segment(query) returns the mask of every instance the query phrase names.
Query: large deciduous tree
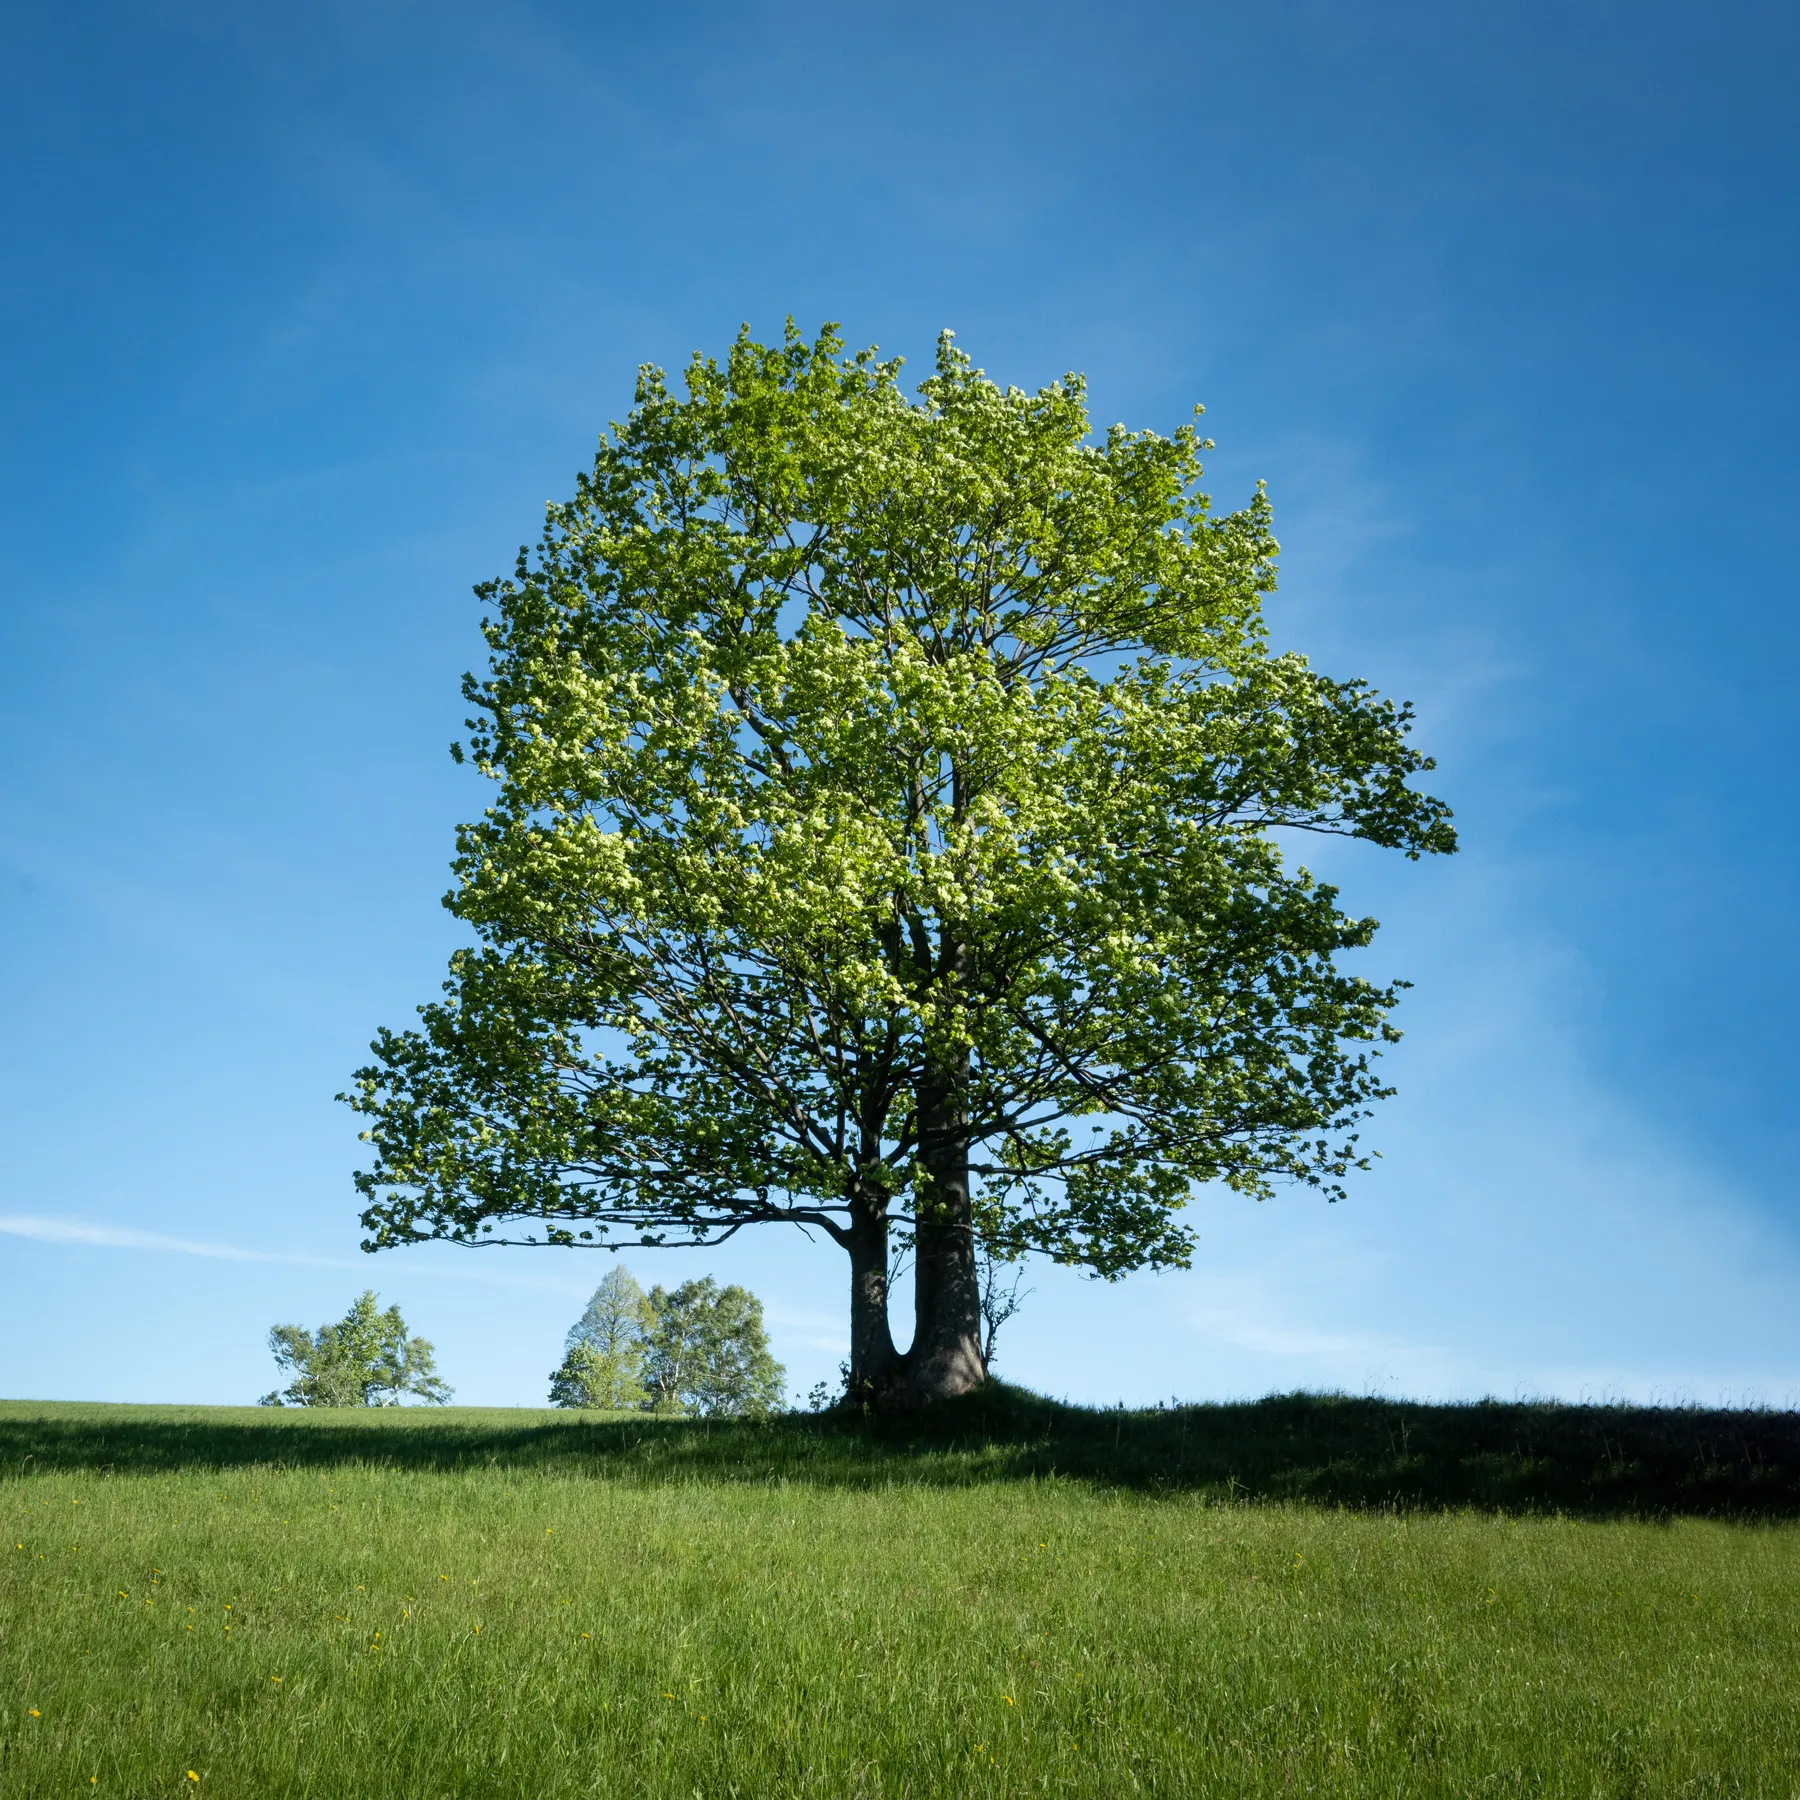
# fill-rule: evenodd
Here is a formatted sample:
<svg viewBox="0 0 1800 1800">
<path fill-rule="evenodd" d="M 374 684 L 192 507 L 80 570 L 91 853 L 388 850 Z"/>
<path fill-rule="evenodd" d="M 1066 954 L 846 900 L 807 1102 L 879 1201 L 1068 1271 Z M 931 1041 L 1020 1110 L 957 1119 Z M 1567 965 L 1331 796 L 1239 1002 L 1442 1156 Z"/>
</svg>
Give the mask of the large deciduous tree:
<svg viewBox="0 0 1800 1800">
<path fill-rule="evenodd" d="M 989 383 L 946 335 L 915 399 L 872 351 L 847 356 L 832 329 L 809 344 L 790 327 L 779 346 L 739 337 L 722 363 L 696 357 L 680 394 L 645 368 L 632 409 L 510 578 L 483 586 L 491 669 L 468 683 L 472 760 L 497 785 L 491 809 L 460 832 L 450 910 L 477 934 L 415 1031 L 381 1033 L 352 1093 L 376 1159 L 360 1178 L 370 1249 L 428 1238 L 568 1245 L 714 1243 L 756 1223 L 823 1232 L 849 1255 L 852 1391 L 902 1406 L 962 1391 L 984 1379 L 975 1246 L 1042 1254 L 1105 1276 L 1189 1261 L 1181 1207 L 1197 1182 L 1261 1196 L 1285 1179 L 1338 1191 L 1378 1082 L 1370 1064 L 1396 993 L 1337 966 L 1375 930 L 1279 848 L 1292 832 L 1357 837 L 1416 856 L 1455 847 L 1446 807 L 1407 785 L 1429 763 L 1407 743 L 1411 711 L 1268 648 L 1261 615 L 1277 553 L 1264 494 L 1219 517 L 1201 492 L 1197 432 L 1091 431 L 1078 377 L 1029 393 Z M 888 1316 L 897 1242 L 911 1246 L 915 1300 L 911 1348 L 898 1352 Z"/>
</svg>

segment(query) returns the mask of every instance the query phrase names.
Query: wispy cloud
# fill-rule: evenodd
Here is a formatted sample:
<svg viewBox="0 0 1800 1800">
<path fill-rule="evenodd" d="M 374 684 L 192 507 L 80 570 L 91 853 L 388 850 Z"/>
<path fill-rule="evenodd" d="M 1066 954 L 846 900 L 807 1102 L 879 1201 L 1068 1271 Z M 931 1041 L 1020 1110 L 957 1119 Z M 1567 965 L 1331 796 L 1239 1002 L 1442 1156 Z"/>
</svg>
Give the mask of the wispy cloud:
<svg viewBox="0 0 1800 1800">
<path fill-rule="evenodd" d="M 95 1224 L 35 1215 L 0 1216 L 0 1232 L 48 1243 L 166 1252 L 237 1262 L 305 1264 L 316 1266 L 353 1266 L 339 1259 L 321 1258 L 300 1253 L 260 1251 L 219 1243 L 175 1237 L 128 1227 Z"/>
<path fill-rule="evenodd" d="M 39 1215 L 0 1215 L 0 1233 L 51 1244 L 177 1254 L 222 1261 L 353 1270 L 366 1275 L 377 1268 L 369 1259 L 320 1256 L 304 1252 L 260 1250 L 205 1240 L 188 1239 L 134 1228 Z M 452 1268 L 410 1260 L 403 1263 L 388 1262 L 384 1267 L 406 1275 L 476 1282 L 491 1285 L 533 1288 L 573 1296 L 587 1294 L 586 1283 L 507 1274 L 483 1268 Z"/>
</svg>

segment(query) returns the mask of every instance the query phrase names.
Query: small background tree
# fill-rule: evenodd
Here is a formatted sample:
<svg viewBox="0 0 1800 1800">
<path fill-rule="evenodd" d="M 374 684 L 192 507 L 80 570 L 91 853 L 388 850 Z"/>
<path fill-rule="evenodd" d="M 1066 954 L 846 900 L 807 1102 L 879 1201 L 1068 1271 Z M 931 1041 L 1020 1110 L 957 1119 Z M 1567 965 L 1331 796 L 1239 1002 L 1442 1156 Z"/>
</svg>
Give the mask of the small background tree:
<svg viewBox="0 0 1800 1800">
<path fill-rule="evenodd" d="M 721 1288 L 710 1277 L 684 1283 L 671 1291 L 655 1286 L 648 1297 L 651 1314 L 646 1379 L 653 1410 L 720 1416 L 757 1416 L 778 1408 L 784 1395 L 785 1369 L 770 1354 L 760 1300 L 739 1285 Z"/>
<path fill-rule="evenodd" d="M 998 1330 L 1017 1313 L 1033 1289 L 1020 1289 L 1025 1273 L 1021 1266 L 1009 1261 L 985 1241 L 977 1245 L 976 1259 L 979 1288 L 979 1305 L 983 1330 L 982 1356 L 984 1365 L 992 1371 Z"/>
<path fill-rule="evenodd" d="M 430 1403 L 444 1404 L 453 1391 L 436 1376 L 433 1346 L 421 1337 L 409 1336 L 398 1305 L 381 1312 L 375 1291 L 366 1290 L 339 1323 L 322 1325 L 315 1334 L 295 1325 L 276 1325 L 269 1334 L 269 1345 L 279 1367 L 294 1374 L 288 1386 L 262 1397 L 263 1405 L 348 1406 L 396 1405 L 408 1394 Z"/>
<path fill-rule="evenodd" d="M 628 1268 L 620 1263 L 601 1282 L 581 1318 L 567 1335 L 565 1360 L 551 1377 L 550 1400 L 558 1406 L 626 1411 L 645 1405 L 650 1395 L 643 1382 L 648 1330 L 652 1321 L 649 1302 Z"/>
</svg>

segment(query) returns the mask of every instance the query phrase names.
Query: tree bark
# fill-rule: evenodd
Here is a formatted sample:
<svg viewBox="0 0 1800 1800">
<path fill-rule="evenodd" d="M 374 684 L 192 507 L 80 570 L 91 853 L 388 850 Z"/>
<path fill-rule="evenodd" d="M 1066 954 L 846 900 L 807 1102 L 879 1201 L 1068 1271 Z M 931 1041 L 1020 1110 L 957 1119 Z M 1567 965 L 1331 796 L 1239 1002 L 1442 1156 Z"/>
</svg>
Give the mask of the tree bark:
<svg viewBox="0 0 1800 1800">
<path fill-rule="evenodd" d="M 849 1253 L 851 1260 L 851 1343 L 847 1398 L 854 1403 L 878 1400 L 892 1385 L 899 1358 L 893 1342 L 889 1319 L 889 1236 L 885 1195 L 852 1194 Z"/>
<path fill-rule="evenodd" d="M 961 1102 L 967 1066 L 929 1069 L 919 1092 L 920 1155 L 928 1176 L 928 1192 L 915 1224 L 915 1334 L 895 1385 L 894 1398 L 904 1405 L 920 1405 L 966 1393 L 988 1378 L 982 1351 L 980 1300 L 969 1179 L 969 1143 Z"/>
</svg>

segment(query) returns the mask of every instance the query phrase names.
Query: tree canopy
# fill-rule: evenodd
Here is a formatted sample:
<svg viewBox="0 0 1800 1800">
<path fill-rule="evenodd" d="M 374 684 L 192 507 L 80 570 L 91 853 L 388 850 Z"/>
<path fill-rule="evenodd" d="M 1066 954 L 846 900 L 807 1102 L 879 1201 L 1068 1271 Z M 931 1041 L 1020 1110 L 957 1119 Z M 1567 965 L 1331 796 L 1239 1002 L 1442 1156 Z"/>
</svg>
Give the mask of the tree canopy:
<svg viewBox="0 0 1800 1800">
<path fill-rule="evenodd" d="M 778 345 L 740 335 L 722 362 L 696 356 L 678 394 L 655 369 L 512 577 L 483 585 L 490 669 L 464 686 L 475 711 L 465 752 L 496 785 L 491 807 L 459 833 L 451 911 L 476 933 L 415 1030 L 381 1032 L 351 1094 L 376 1158 L 360 1177 L 369 1249 L 427 1238 L 564 1245 L 715 1243 L 757 1223 L 821 1232 L 850 1253 L 852 1386 L 903 1403 L 958 1391 L 983 1379 L 975 1243 L 1011 1259 L 1032 1251 L 1105 1277 L 1189 1261 L 1182 1207 L 1197 1182 L 1261 1197 L 1285 1180 L 1337 1191 L 1360 1157 L 1355 1126 L 1383 1090 L 1371 1065 L 1397 991 L 1338 966 L 1376 930 L 1282 850 L 1295 833 L 1361 838 L 1414 857 L 1455 847 L 1446 806 L 1408 785 L 1430 763 L 1409 744 L 1410 709 L 1268 648 L 1262 614 L 1278 551 L 1264 494 L 1219 517 L 1202 491 L 1198 431 L 1092 431 L 1077 376 L 1033 392 L 995 386 L 946 335 L 914 398 L 897 363 L 790 327 Z M 889 1269 L 897 1239 L 913 1253 L 914 1342 L 899 1355 L 888 1323 Z"/>
<path fill-rule="evenodd" d="M 550 1400 L 556 1405 L 609 1410 L 628 1410 L 646 1405 L 651 1397 L 642 1377 L 648 1349 L 646 1335 L 653 1318 L 648 1300 L 628 1268 L 619 1263 L 607 1273 L 566 1339 L 564 1361 L 551 1377 Z"/>
<path fill-rule="evenodd" d="M 552 1376 L 550 1398 L 554 1404 L 572 1407 L 732 1416 L 765 1414 L 781 1405 L 785 1372 L 770 1353 L 760 1300 L 739 1285 L 720 1286 L 710 1277 L 684 1283 L 671 1291 L 656 1285 L 647 1296 L 622 1263 L 608 1273 L 568 1337 L 564 1361 Z"/>
<path fill-rule="evenodd" d="M 785 1370 L 770 1353 L 761 1301 L 738 1284 L 722 1287 L 706 1276 L 669 1290 L 656 1285 L 648 1296 L 650 1319 L 645 1377 L 654 1411 L 695 1412 L 707 1416 L 757 1416 L 779 1408 L 784 1394 Z"/>
<path fill-rule="evenodd" d="M 342 1320 L 310 1332 L 296 1325 L 276 1325 L 269 1334 L 269 1346 L 279 1367 L 293 1374 L 288 1387 L 263 1396 L 263 1405 L 350 1406 L 397 1405 L 407 1394 L 437 1405 L 448 1401 L 453 1391 L 436 1376 L 433 1346 L 423 1338 L 409 1335 L 398 1305 L 380 1311 L 377 1295 L 369 1289 L 356 1300 Z"/>
</svg>

